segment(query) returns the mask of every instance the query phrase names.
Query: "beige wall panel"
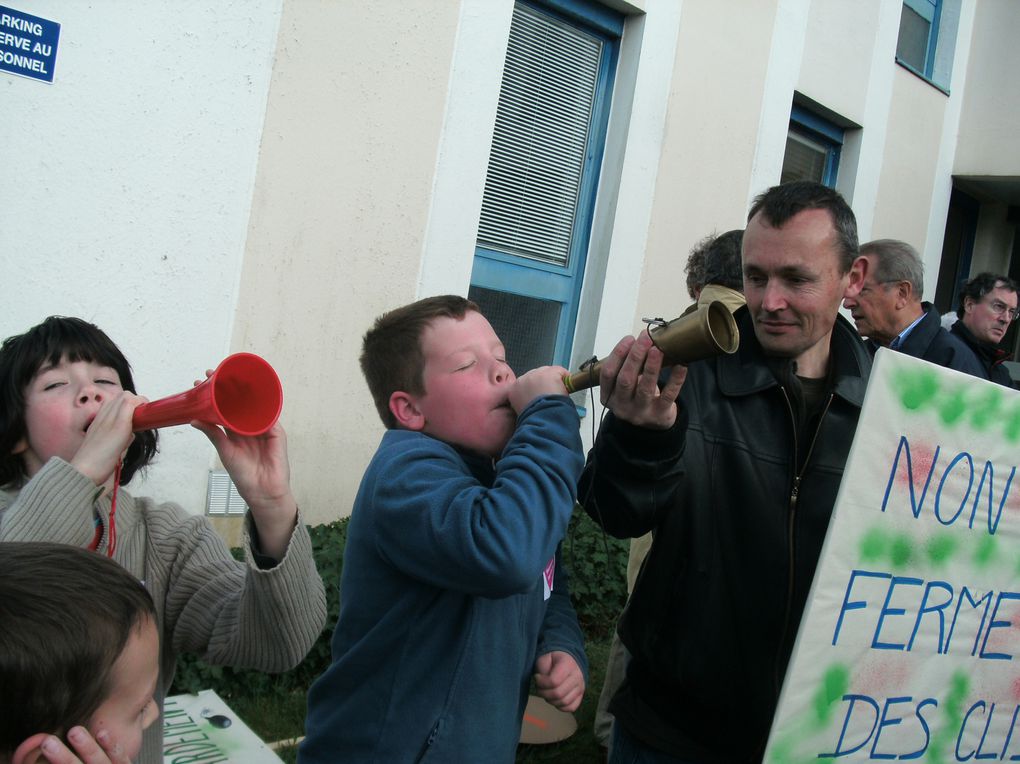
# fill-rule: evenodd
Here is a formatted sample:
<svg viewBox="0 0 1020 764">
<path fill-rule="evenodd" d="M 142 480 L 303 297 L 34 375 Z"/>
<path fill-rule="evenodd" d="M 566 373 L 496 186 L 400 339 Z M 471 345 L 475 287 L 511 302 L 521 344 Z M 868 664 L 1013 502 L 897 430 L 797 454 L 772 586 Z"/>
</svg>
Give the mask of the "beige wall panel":
<svg viewBox="0 0 1020 764">
<path fill-rule="evenodd" d="M 815 0 L 811 3 L 798 89 L 805 95 L 842 116 L 859 124 L 863 124 L 873 50 L 875 45 L 880 3 L 876 0 L 849 3 L 844 0 Z"/>
<path fill-rule="evenodd" d="M 1007 222 L 1008 205 L 1000 203 L 989 203 L 982 206 L 979 216 L 971 264 L 971 275 L 986 271 L 1002 274 L 1008 273 L 1016 228 L 1015 223 Z"/>
<path fill-rule="evenodd" d="M 727 2 L 684 2 L 682 9 L 675 67 L 638 306 L 638 313 L 674 318 L 690 303 L 685 286 L 684 266 L 692 245 L 706 234 L 743 227 L 762 104 L 762 99 L 776 9 L 776 2 L 745 3 L 734 0 Z"/>
<path fill-rule="evenodd" d="M 956 175 L 1020 175 L 1020 142 L 1017 138 L 1017 130 L 1020 123 L 1020 88 L 1017 84 L 1020 62 L 1020 3 L 1015 0 L 979 0 L 975 11 L 973 39 L 966 76 L 966 86 L 961 117 L 958 144 L 953 170 Z M 953 73 L 955 81 L 963 73 Z"/>
<path fill-rule="evenodd" d="M 939 155 L 947 98 L 943 93 L 901 67 L 896 66 L 884 153 L 871 238 L 895 238 L 905 240 L 923 252 L 925 247 L 933 194 L 935 187 L 936 159 Z M 929 267 L 927 271 L 932 284 L 934 275 Z"/>
<path fill-rule="evenodd" d="M 324 522 L 349 514 L 360 476 L 383 430 L 357 366 L 361 337 L 377 314 L 415 299 L 459 7 L 458 3 L 411 0 L 400 2 L 319 3 L 291 0 L 284 7 L 262 143 L 233 344 L 255 348 L 273 361 L 283 380 L 285 395 L 283 422 L 288 429 L 294 489 L 307 521 Z"/>
</svg>

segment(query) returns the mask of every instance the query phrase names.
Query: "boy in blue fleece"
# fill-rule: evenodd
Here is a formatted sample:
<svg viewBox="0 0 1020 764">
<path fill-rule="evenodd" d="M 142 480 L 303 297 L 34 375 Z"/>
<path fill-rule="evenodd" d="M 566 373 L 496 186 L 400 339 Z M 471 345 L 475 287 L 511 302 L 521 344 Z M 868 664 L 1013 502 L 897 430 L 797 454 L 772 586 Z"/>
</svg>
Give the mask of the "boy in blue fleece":
<svg viewBox="0 0 1020 764">
<path fill-rule="evenodd" d="M 587 663 L 558 548 L 571 515 L 583 460 L 576 409 L 565 393 L 562 367 L 541 367 L 517 378 L 506 363 L 503 345 L 474 303 L 457 296 L 427 298 L 381 316 L 364 338 L 361 366 L 387 431 L 364 476 L 351 514 L 341 584 L 341 610 L 332 645 L 333 665 L 312 685 L 300 762 L 513 762 L 531 676 L 541 696 L 561 710 L 575 711 L 583 696 Z"/>
</svg>

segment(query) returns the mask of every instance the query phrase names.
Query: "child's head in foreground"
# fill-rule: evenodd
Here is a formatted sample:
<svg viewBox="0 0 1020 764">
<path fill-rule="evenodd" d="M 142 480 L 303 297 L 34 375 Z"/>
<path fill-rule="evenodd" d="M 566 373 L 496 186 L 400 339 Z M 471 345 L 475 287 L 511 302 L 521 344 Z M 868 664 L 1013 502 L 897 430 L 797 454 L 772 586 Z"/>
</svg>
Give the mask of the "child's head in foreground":
<svg viewBox="0 0 1020 764">
<path fill-rule="evenodd" d="M 507 364 L 503 345 L 475 303 L 462 297 L 447 295 L 427 298 L 391 311 L 379 317 L 365 335 L 360 363 L 378 412 L 387 428 L 421 431 L 443 441 L 486 456 L 498 457 L 514 431 L 516 416 L 507 395 L 516 376 Z"/>
<path fill-rule="evenodd" d="M 52 316 L 23 334 L 7 338 L 0 347 L 0 486 L 20 483 L 29 478 L 53 455 L 69 461 L 83 441 L 86 430 L 103 398 L 123 390 L 136 392 L 129 364 L 117 346 L 97 327 L 79 318 Z M 157 453 L 157 436 L 154 430 L 137 433 L 124 458 L 120 483 L 125 486 L 138 469 L 146 465 Z"/>
<path fill-rule="evenodd" d="M 29 764 L 39 760 L 39 748 L 47 733 L 62 737 L 75 725 L 85 726 L 94 736 L 104 729 L 132 760 L 140 749 L 143 730 L 159 717 L 159 707 L 153 697 L 159 672 L 159 645 L 154 605 L 143 585 L 117 563 L 94 552 L 67 545 L 41 542 L 0 542 L 0 756 L 0 763 Z"/>
</svg>

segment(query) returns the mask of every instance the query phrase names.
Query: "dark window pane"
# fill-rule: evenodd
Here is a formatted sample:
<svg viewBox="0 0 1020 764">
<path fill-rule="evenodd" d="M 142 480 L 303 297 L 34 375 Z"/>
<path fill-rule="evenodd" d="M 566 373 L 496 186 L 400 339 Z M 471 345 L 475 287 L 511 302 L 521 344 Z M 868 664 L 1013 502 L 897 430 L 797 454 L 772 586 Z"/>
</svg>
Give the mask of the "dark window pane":
<svg viewBox="0 0 1020 764">
<path fill-rule="evenodd" d="M 800 135 L 790 133 L 788 137 L 781 175 L 781 183 L 803 180 L 819 182 L 824 182 L 827 153 L 826 148 Z"/>
<path fill-rule="evenodd" d="M 929 74 L 925 70 L 926 57 L 931 27 L 931 23 L 905 4 L 902 9 L 896 55 L 898 59 L 922 74 Z"/>
<path fill-rule="evenodd" d="M 478 304 L 482 313 L 488 320 L 506 347 L 508 363 L 518 376 L 536 367 L 552 364 L 561 308 L 560 302 L 542 300 L 484 288 L 471 286 L 468 297 Z"/>
</svg>

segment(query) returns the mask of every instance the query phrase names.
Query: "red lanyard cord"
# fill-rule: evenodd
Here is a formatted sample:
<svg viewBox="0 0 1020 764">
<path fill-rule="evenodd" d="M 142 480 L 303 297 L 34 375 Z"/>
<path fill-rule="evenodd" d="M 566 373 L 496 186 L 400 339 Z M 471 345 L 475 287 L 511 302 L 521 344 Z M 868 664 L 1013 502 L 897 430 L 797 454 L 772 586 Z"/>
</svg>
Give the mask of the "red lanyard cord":
<svg viewBox="0 0 1020 764">
<path fill-rule="evenodd" d="M 115 517 L 117 501 L 117 496 L 121 473 L 122 462 L 118 460 L 115 471 L 110 513 L 109 514 L 109 527 L 107 551 L 107 556 L 112 558 L 114 554 L 116 546 L 116 528 Z M 102 527 L 101 523 L 97 522 L 94 536 L 88 547 L 91 551 L 97 551 L 102 537 Z"/>
</svg>

